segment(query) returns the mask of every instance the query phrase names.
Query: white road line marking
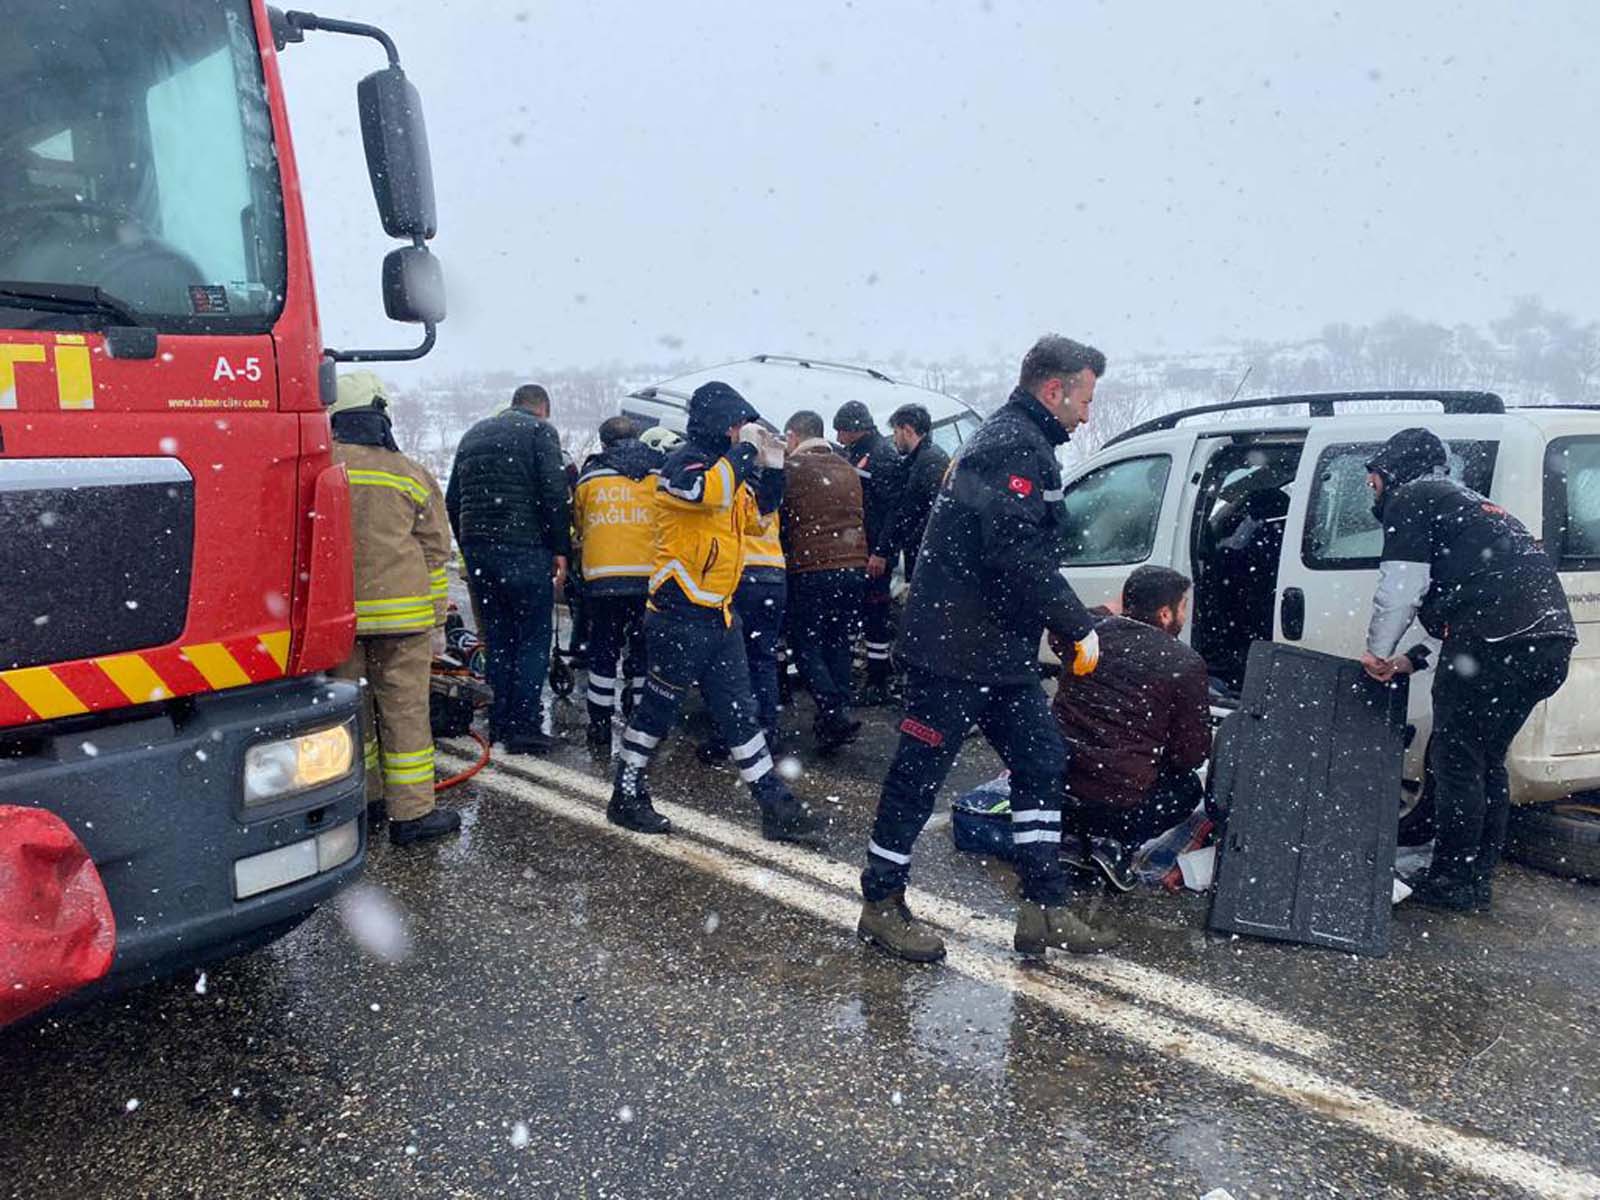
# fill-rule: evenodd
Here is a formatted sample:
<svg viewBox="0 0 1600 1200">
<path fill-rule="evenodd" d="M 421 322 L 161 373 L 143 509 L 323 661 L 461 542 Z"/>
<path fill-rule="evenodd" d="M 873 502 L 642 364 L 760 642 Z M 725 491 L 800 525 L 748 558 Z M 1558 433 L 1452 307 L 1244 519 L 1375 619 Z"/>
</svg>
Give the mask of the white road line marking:
<svg viewBox="0 0 1600 1200">
<path fill-rule="evenodd" d="M 1211 1023 L 1233 1034 L 1314 1060 L 1333 1049 L 1333 1039 L 1252 1003 L 1168 973 L 1119 958 L 1104 956 L 1052 963 L 1052 969 L 1071 974 L 1182 1015 Z M 856 899 L 859 895 L 859 868 L 807 851 L 767 841 L 754 832 L 727 820 L 659 799 L 655 806 L 682 830 L 830 886 Z M 911 886 L 906 897 L 916 916 L 937 928 L 1009 951 L 1012 945 L 1013 923 L 999 918 L 986 917 L 941 896 Z M 550 762 L 496 764 L 497 770 L 541 781 L 603 801 L 609 799 L 610 787 L 592 777 Z"/>
<path fill-rule="evenodd" d="M 1102 1028 L 1149 1050 L 1267 1094 L 1406 1150 L 1437 1159 L 1450 1167 L 1552 1200 L 1593 1200 L 1600 1195 L 1600 1177 L 1488 1138 L 1465 1133 L 1369 1092 L 1325 1078 L 1310 1069 L 1178 1023 L 1131 1002 L 1078 986 L 1057 976 L 1028 969 L 956 937 L 949 942 L 946 966 L 977 981 L 1024 995 L 1075 1022 Z M 632 834 L 608 823 L 601 809 L 502 769 L 478 776 L 480 787 L 625 841 L 644 851 L 694 867 L 850 932 L 855 930 L 858 902 L 689 839 Z"/>
</svg>

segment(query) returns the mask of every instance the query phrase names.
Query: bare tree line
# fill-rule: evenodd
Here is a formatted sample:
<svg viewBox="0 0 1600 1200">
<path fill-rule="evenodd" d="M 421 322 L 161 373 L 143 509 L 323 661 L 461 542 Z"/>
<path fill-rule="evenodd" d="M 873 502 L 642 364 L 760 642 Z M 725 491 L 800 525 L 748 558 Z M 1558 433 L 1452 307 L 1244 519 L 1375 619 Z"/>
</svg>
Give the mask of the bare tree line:
<svg viewBox="0 0 1600 1200">
<path fill-rule="evenodd" d="M 1243 398 L 1306 392 L 1429 388 L 1495 390 L 1511 404 L 1559 403 L 1600 405 L 1600 321 L 1585 322 L 1526 296 L 1488 326 L 1446 326 L 1399 313 L 1367 325 L 1330 324 L 1315 338 L 1297 344 L 1246 343 L 1202 353 L 1119 357 L 1111 347 L 1111 369 L 1098 390 L 1094 421 L 1074 439 L 1074 454 L 1088 453 L 1126 427 L 1178 409 L 1228 400 L 1244 378 Z M 681 362 L 459 374 L 398 391 L 391 407 L 399 442 L 442 476 L 447 473 L 456 441 L 469 425 L 504 406 L 518 383 L 538 381 L 550 391 L 565 450 L 578 462 L 596 446 L 598 423 L 617 412 L 621 398 L 638 387 L 695 369 L 699 363 Z M 940 360 L 901 355 L 886 365 L 895 378 L 948 392 L 986 413 L 1004 401 L 1015 379 L 1015 361 L 975 362 L 965 358 Z"/>
</svg>

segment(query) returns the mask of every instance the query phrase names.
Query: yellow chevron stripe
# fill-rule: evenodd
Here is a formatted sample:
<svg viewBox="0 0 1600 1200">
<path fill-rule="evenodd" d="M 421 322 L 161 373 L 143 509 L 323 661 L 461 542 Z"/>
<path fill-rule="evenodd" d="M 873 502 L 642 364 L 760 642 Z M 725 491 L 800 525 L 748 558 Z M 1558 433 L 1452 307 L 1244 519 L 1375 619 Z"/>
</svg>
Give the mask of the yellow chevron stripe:
<svg viewBox="0 0 1600 1200">
<path fill-rule="evenodd" d="M 357 618 L 357 631 L 361 633 L 370 632 L 412 632 L 430 630 L 434 625 L 434 614 L 431 609 L 417 614 L 392 614 L 379 617 L 370 617 L 362 616 Z"/>
<path fill-rule="evenodd" d="M 89 710 L 78 698 L 48 667 L 33 667 L 5 673 L 5 681 L 38 716 L 45 720 L 84 713 Z"/>
<path fill-rule="evenodd" d="M 436 774 L 432 763 L 419 768 L 391 769 L 386 767 L 383 772 L 383 778 L 386 783 L 400 784 L 412 783 L 431 782 Z"/>
<path fill-rule="evenodd" d="M 420 505 L 426 505 L 430 498 L 428 491 L 417 481 L 401 475 L 369 469 L 350 469 L 348 472 L 351 484 L 359 486 L 380 486 L 402 491 Z"/>
<path fill-rule="evenodd" d="M 402 610 L 431 607 L 431 595 L 426 595 L 360 600 L 355 601 L 355 608 L 358 613 L 382 613 L 393 610 Z"/>
<path fill-rule="evenodd" d="M 247 685 L 253 681 L 221 643 L 214 642 L 183 647 L 182 653 L 206 680 L 211 687 L 218 690 Z"/>
<path fill-rule="evenodd" d="M 139 704 L 171 698 L 172 692 L 145 659 L 138 654 L 130 653 L 94 660 L 132 704 Z"/>
<path fill-rule="evenodd" d="M 281 672 L 286 671 L 290 646 L 291 634 L 289 629 L 260 635 L 258 639 L 263 648 L 277 665 Z"/>
</svg>

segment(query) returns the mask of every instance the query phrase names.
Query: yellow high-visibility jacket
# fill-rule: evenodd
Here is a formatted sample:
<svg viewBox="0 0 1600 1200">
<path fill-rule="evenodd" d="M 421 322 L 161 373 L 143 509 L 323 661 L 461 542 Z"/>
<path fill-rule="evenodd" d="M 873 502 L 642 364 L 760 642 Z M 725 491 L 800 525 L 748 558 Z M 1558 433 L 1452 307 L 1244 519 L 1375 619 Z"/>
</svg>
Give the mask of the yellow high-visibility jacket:
<svg viewBox="0 0 1600 1200">
<path fill-rule="evenodd" d="M 423 633 L 444 622 L 447 604 L 447 566 L 452 551 L 443 495 L 429 471 L 403 454 L 378 446 L 334 442 L 334 458 L 346 466 L 350 482 L 354 545 L 357 636 Z"/>
<path fill-rule="evenodd" d="M 662 469 L 658 487 L 654 569 L 649 583 L 650 605 L 654 609 L 717 614 L 730 625 L 729 605 L 745 566 L 749 542 L 762 533 L 763 514 L 774 512 L 781 501 L 784 476 L 782 470 L 755 471 L 755 447 L 741 443 L 718 457 L 690 443 L 672 451 Z"/>
<path fill-rule="evenodd" d="M 582 577 L 587 591 L 594 594 L 644 594 L 654 569 L 657 482 L 663 455 L 635 440 L 620 442 L 587 460 L 575 487 L 573 503 L 573 539 L 580 549 Z"/>
<path fill-rule="evenodd" d="M 760 531 L 747 539 L 742 580 L 783 582 L 786 577 L 786 560 L 781 541 L 780 513 L 775 511 L 760 518 Z"/>
</svg>

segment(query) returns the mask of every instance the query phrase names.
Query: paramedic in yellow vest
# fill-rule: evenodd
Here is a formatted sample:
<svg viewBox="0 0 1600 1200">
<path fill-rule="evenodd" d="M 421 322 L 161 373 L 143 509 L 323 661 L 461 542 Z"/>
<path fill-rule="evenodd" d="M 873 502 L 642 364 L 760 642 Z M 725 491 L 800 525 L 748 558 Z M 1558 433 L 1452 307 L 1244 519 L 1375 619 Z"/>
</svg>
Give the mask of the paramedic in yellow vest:
<svg viewBox="0 0 1600 1200">
<path fill-rule="evenodd" d="M 393 438 L 383 383 L 373 372 L 361 371 L 342 375 L 332 413 L 335 459 L 345 465 L 350 483 L 354 553 L 357 632 L 353 654 L 334 674 L 363 681 L 368 799 L 376 803 L 380 777 L 382 804 L 387 811 L 391 843 L 402 845 L 448 835 L 461 827 L 459 813 L 434 807 L 434 753 L 429 717 L 430 672 L 434 629 L 445 622 L 447 571 L 451 547 L 443 496 L 429 471 L 400 452 Z"/>
<path fill-rule="evenodd" d="M 613 712 L 627 696 L 626 711 L 631 712 L 644 685 L 645 655 L 643 624 L 648 583 L 653 570 L 655 535 L 655 491 L 664 454 L 641 443 L 632 419 L 621 415 L 604 421 L 599 430 L 601 449 L 585 461 L 573 493 L 573 541 L 579 557 L 588 618 L 587 671 L 588 746 L 596 755 L 611 756 Z"/>
<path fill-rule="evenodd" d="M 759 807 L 765 838 L 818 846 L 825 843 L 826 822 L 792 794 L 774 768 L 751 689 L 740 621 L 731 607 L 752 540 L 762 532 L 762 517 L 779 508 L 784 484 L 783 442 L 761 425 L 755 409 L 726 382 L 710 382 L 695 390 L 688 407 L 687 442 L 667 456 L 658 484 L 655 551 L 645 623 L 648 671 L 644 694 L 623 735 L 607 817 L 613 823 L 641 833 L 667 834 L 671 823 L 654 809 L 647 781 L 647 766 L 672 728 L 684 694 L 698 684 L 718 734 L 730 747 L 733 761 Z"/>
</svg>

